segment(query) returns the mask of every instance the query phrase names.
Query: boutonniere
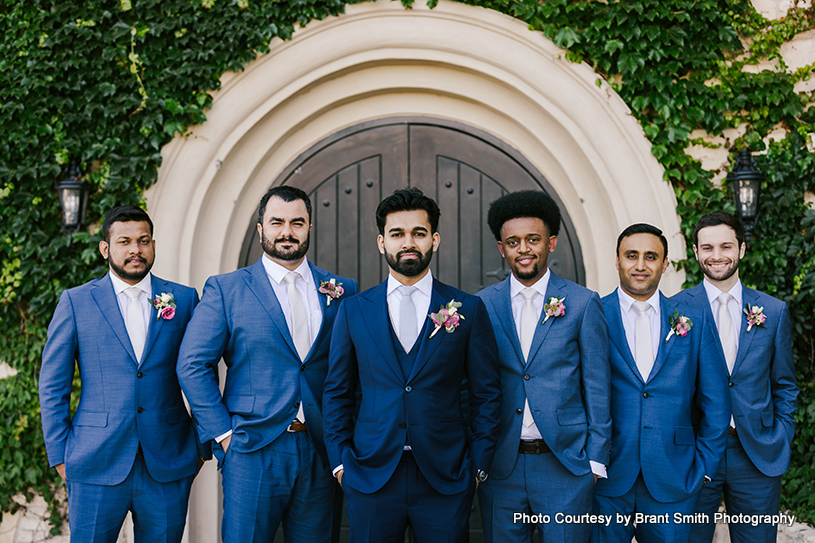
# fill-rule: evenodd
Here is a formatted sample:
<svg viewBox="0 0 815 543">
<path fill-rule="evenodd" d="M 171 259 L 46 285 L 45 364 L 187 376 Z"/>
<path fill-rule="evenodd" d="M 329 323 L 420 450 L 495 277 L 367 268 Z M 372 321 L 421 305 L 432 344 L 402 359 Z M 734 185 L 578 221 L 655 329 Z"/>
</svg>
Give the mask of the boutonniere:
<svg viewBox="0 0 815 543">
<path fill-rule="evenodd" d="M 564 304 L 565 296 L 561 298 L 549 296 L 549 302 L 544 305 L 545 318 L 541 324 L 545 324 L 546 321 L 551 317 L 557 317 L 565 315 L 565 306 Z"/>
<path fill-rule="evenodd" d="M 679 337 L 685 337 L 693 325 L 692 320 L 685 316 L 680 316 L 677 309 L 669 319 L 670 330 L 665 340 L 666 343 L 672 335 L 676 335 Z"/>
<path fill-rule="evenodd" d="M 462 304 L 452 299 L 446 306 L 442 305 L 439 312 L 429 314 L 431 321 L 435 324 L 435 328 L 429 337 L 431 338 L 443 327 L 447 333 L 452 333 L 460 324 L 460 320 L 465 318 L 457 312 Z"/>
<path fill-rule="evenodd" d="M 151 301 L 152 305 L 157 309 L 157 315 L 156 320 L 162 318 L 165 320 L 170 320 L 174 318 L 176 306 L 174 297 L 172 293 L 167 293 L 163 292 L 159 295 L 156 295 L 156 299 Z"/>
<path fill-rule="evenodd" d="M 766 317 L 763 313 L 763 307 L 755 306 L 751 306 L 747 304 L 743 311 L 746 315 L 748 326 L 746 331 L 748 334 L 753 326 L 763 326 L 766 320 Z"/>
<path fill-rule="evenodd" d="M 328 281 L 321 281 L 318 291 L 321 293 L 326 295 L 327 307 L 330 306 L 331 301 L 340 298 L 344 292 L 344 288 L 342 287 L 342 283 L 336 283 L 336 279 L 333 278 Z"/>
</svg>

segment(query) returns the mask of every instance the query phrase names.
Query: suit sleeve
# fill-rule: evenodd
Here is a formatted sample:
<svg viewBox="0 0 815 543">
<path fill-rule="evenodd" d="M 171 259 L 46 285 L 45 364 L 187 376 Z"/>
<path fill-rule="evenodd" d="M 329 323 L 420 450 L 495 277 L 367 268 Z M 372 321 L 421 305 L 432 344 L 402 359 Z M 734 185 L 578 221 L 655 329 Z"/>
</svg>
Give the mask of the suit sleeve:
<svg viewBox="0 0 815 543">
<path fill-rule="evenodd" d="M 356 401 L 356 391 L 358 380 L 358 367 L 355 349 L 350 333 L 347 310 L 349 303 L 345 302 L 340 305 L 334 324 L 332 332 L 328 369 L 323 392 L 323 413 L 324 439 L 332 471 L 341 464 L 344 450 L 351 446 L 353 434 L 353 418 Z"/>
<path fill-rule="evenodd" d="M 606 466 L 609 464 L 611 441 L 611 422 L 610 373 L 608 329 L 604 311 L 598 293 L 592 293 L 583 316 L 579 333 L 581 377 L 588 422 L 588 436 L 586 446 L 586 451 L 590 460 Z"/>
<path fill-rule="evenodd" d="M 42 424 L 49 465 L 53 466 L 64 463 L 65 447 L 71 423 L 69 406 L 72 384 L 78 352 L 78 339 L 73 306 L 69 291 L 64 291 L 61 296 L 48 330 L 47 341 L 42 354 L 42 362 L 39 379 L 39 393 Z"/>
<path fill-rule="evenodd" d="M 221 287 L 215 277 L 211 277 L 205 285 L 202 298 L 198 304 L 186 329 L 179 353 L 177 368 L 179 383 L 189 404 L 198 427 L 199 441 L 203 443 L 231 430 L 231 418 L 223 402 L 218 383 L 218 365 L 229 339 L 229 331 Z"/>
<path fill-rule="evenodd" d="M 794 415 L 797 409 L 797 400 L 798 390 L 792 352 L 791 327 L 790 316 L 787 304 L 783 303 L 778 325 L 774 339 L 774 354 L 771 364 L 770 374 L 771 388 L 775 418 L 784 426 L 789 442 L 792 442 L 795 426 Z"/>
<path fill-rule="evenodd" d="M 730 395 L 727 376 L 723 369 L 727 367 L 721 350 L 716 342 L 713 332 L 716 328 L 714 323 L 709 321 L 706 313 L 702 312 L 699 324 L 701 331 L 700 349 L 697 364 L 696 402 L 701 414 L 701 418 L 696 443 L 696 448 L 702 458 L 705 475 L 712 478 L 716 475 L 720 461 L 726 448 L 731 412 Z"/>
<path fill-rule="evenodd" d="M 498 351 L 494 333 L 485 304 L 480 298 L 475 297 L 476 303 L 467 351 L 466 374 L 469 398 L 471 435 L 470 454 L 476 468 L 489 472 L 493 458 L 499 431 L 502 403 L 502 392 L 500 382 L 500 371 L 498 363 Z"/>
</svg>

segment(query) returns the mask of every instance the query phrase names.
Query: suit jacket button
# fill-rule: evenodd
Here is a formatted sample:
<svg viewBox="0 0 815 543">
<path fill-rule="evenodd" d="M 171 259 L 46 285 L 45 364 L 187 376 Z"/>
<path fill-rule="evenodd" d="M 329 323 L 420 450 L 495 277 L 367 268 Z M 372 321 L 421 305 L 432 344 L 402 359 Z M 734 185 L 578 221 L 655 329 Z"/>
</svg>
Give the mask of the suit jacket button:
<svg viewBox="0 0 815 543">
<path fill-rule="evenodd" d="M 302 371 L 306 371 L 304 370 L 306 369 L 304 364 L 303 363 L 300 367 L 301 372 Z"/>
<path fill-rule="evenodd" d="M 138 407 L 137 409 L 137 413 L 141 413 L 145 410 L 141 407 Z"/>
<path fill-rule="evenodd" d="M 517 409 L 516 410 L 516 414 L 520 415 L 523 414 L 523 409 L 519 408 Z"/>
<path fill-rule="evenodd" d="M 412 390 L 411 386 L 406 386 L 405 389 L 406 392 L 410 392 Z"/>
<path fill-rule="evenodd" d="M 730 388 L 734 387 L 735 383 L 733 382 L 729 382 L 729 387 L 732 387 Z"/>
<path fill-rule="evenodd" d="M 405 429 L 406 427 L 406 423 L 400 423 L 399 426 L 400 429 Z"/>
<path fill-rule="evenodd" d="M 523 378 L 525 379 L 523 380 L 530 380 L 530 375 L 526 374 L 525 374 Z"/>
<path fill-rule="evenodd" d="M 293 406 L 295 409 L 299 408 L 300 405 L 299 402 L 295 402 Z"/>
<path fill-rule="evenodd" d="M 643 398 L 648 398 L 649 396 L 648 392 L 644 392 L 643 394 Z"/>
<path fill-rule="evenodd" d="M 143 377 L 143 373 L 142 372 L 138 372 L 137 375 L 138 378 L 142 378 Z"/>
</svg>

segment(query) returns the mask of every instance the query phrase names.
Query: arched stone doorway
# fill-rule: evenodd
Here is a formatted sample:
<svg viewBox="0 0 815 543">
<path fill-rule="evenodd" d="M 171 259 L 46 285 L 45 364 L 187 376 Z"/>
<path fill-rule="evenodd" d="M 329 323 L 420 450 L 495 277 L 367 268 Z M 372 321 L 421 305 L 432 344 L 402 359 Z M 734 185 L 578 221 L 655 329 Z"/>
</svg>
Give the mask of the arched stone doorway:
<svg viewBox="0 0 815 543">
<path fill-rule="evenodd" d="M 544 190 L 559 201 L 550 184 L 516 151 L 487 134 L 462 124 L 437 119 L 416 117 L 386 119 L 364 123 L 341 131 L 316 145 L 291 163 L 272 185 L 294 185 L 308 192 L 313 204 L 313 228 L 308 259 L 317 265 L 358 281 L 361 289 L 372 287 L 386 278 L 387 269 L 374 241 L 378 233 L 373 214 L 380 200 L 396 189 L 408 186 L 418 187 L 438 202 L 442 212 L 439 228 L 443 244 L 432 264 L 434 276 L 471 294 L 506 277 L 510 272 L 496 248 L 494 237 L 485 223 L 489 202 L 508 192 L 530 189 Z M 585 275 L 580 248 L 570 216 L 565 214 L 557 248 L 549 261 L 550 268 L 563 277 L 585 284 Z M 242 267 L 253 263 L 262 255 L 254 212 L 248 219 L 249 224 L 238 264 Z"/>
</svg>

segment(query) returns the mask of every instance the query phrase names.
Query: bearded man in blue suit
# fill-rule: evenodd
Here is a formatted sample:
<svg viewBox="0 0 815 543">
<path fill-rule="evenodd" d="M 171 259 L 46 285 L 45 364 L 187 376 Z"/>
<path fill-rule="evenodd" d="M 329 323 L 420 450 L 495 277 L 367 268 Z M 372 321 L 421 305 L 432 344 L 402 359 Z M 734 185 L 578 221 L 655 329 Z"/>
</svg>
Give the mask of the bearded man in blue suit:
<svg viewBox="0 0 815 543">
<path fill-rule="evenodd" d="M 71 542 L 115 543 L 128 510 L 132 512 L 136 543 L 181 542 L 191 484 L 205 450 L 198 442 L 175 375 L 178 350 L 199 295 L 194 289 L 157 278 L 150 273 L 154 260 L 153 224 L 146 212 L 134 206 L 119 206 L 108 212 L 102 227 L 101 255 L 109 262 L 110 272 L 101 278 L 62 293 L 48 331 L 39 380 L 40 403 L 45 443 L 50 463 L 67 483 Z M 70 398 L 75 369 L 79 368 L 82 385 L 80 403 L 72 418 L 70 414 Z"/>
<path fill-rule="evenodd" d="M 376 212 L 379 251 L 386 256 L 390 272 L 387 281 L 345 302 L 340 308 L 334 328 L 323 402 L 326 444 L 330 461 L 347 498 L 351 542 L 400 542 L 409 523 L 418 543 L 467 542 L 468 520 L 477 482 L 486 480 L 494 452 L 501 406 L 501 396 L 495 339 L 483 301 L 433 279 L 428 266 L 441 241 L 437 229 L 440 213 L 437 203 L 415 188 L 399 190 L 381 202 Z M 465 420 L 462 407 L 462 382 L 466 378 L 470 418 Z M 361 398 L 355 418 L 358 392 Z"/>
<path fill-rule="evenodd" d="M 310 264 L 305 256 L 309 246 L 311 203 L 305 191 L 286 185 L 271 188 L 259 203 L 257 223 L 264 254 L 256 264 L 230 273 L 209 278 L 182 345 L 177 368 L 180 382 L 205 439 L 215 439 L 214 453 L 219 457 L 224 496 L 222 540 L 227 543 L 272 542 L 281 522 L 286 542 L 318 543 L 338 540 L 340 492 L 328 466 L 322 432 L 322 390 L 328 364 L 329 339 L 338 308 L 357 290 L 355 281 L 337 276 Z M 218 364 L 222 357 L 227 367 L 223 396 L 218 388 Z"/>
<path fill-rule="evenodd" d="M 699 543 L 712 541 L 715 528 L 714 516 L 724 495 L 727 514 L 778 515 L 780 502 L 781 476 L 789 467 L 798 391 L 791 349 L 791 328 L 789 310 L 784 302 L 764 293 L 743 286 L 739 278 L 739 263 L 745 252 L 744 231 L 740 221 L 732 215 L 718 211 L 703 215 L 693 232 L 694 252 L 705 277 L 702 283 L 675 296 L 674 300 L 685 303 L 705 312 L 709 320 L 715 322 L 717 342 L 727 364 L 720 368 L 729 380 L 729 397 L 732 409 L 727 447 L 716 477 L 702 489 L 696 511 L 706 514 L 707 522 L 695 524 L 692 530 L 692 540 Z M 746 523 L 728 522 L 731 540 L 735 543 L 764 543 L 777 541 L 777 525 L 769 523 Z"/>
<path fill-rule="evenodd" d="M 620 280 L 620 287 L 602 300 L 609 328 L 612 399 L 612 449 L 607 479 L 600 480 L 595 488 L 594 512 L 611 518 L 608 523 L 593 526 L 591 542 L 629 543 L 635 535 L 639 543 L 688 542 L 691 522 L 700 488 L 715 476 L 726 443 L 729 408 L 727 382 L 719 366 L 723 362 L 713 334 L 713 327 L 704 312 L 666 298 L 657 290 L 661 276 L 668 266 L 666 237 L 656 227 L 641 223 L 627 227 L 618 238 L 616 263 Z"/>
<path fill-rule="evenodd" d="M 479 487 L 479 498 L 486 542 L 531 542 L 535 524 L 528 521 L 518 522 L 517 514 L 548 515 L 551 522 L 538 524 L 544 542 L 586 543 L 592 526 L 587 522 L 555 522 L 556 514 L 571 515 L 578 519 L 591 513 L 594 487 L 597 477 L 605 477 L 611 444 L 608 328 L 598 294 L 554 274 L 547 266 L 548 256 L 556 247 L 561 218 L 559 207 L 549 195 L 540 191 L 522 191 L 505 195 L 491 204 L 487 220 L 512 274 L 509 278 L 478 293 L 485 302 L 497 339 L 502 382 L 503 406 L 498 442 L 489 479 Z"/>
</svg>

